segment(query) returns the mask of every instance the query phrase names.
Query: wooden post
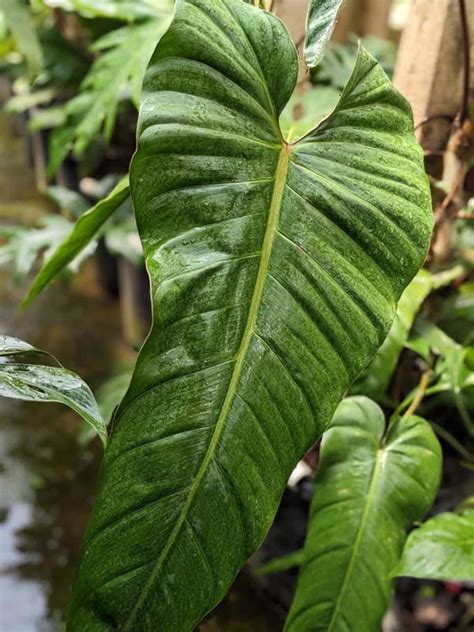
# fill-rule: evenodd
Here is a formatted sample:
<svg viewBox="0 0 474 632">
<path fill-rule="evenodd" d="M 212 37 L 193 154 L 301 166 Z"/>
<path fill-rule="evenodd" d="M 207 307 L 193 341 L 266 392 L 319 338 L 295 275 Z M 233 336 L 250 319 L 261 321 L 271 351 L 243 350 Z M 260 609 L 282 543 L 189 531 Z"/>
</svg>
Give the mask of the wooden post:
<svg viewBox="0 0 474 632">
<path fill-rule="evenodd" d="M 392 0 L 364 0 L 362 16 L 362 23 L 360 27 L 360 32 L 362 36 L 371 35 L 386 39 L 389 37 L 389 17 L 392 4 Z"/>
<path fill-rule="evenodd" d="M 397 87 L 405 95 L 412 105 L 416 126 L 427 118 L 443 116 L 453 117 L 458 113 L 462 105 L 463 85 L 463 43 L 459 4 L 459 0 L 414 0 L 407 25 L 402 36 L 394 80 Z M 451 128 L 449 120 L 441 118 L 435 118 L 418 129 L 418 137 L 425 149 L 432 151 L 444 150 L 448 141 Z M 471 58 L 474 58 L 474 3 L 468 2 L 469 19 L 471 34 Z M 474 73 L 471 67 L 471 78 L 474 79 Z"/>
</svg>

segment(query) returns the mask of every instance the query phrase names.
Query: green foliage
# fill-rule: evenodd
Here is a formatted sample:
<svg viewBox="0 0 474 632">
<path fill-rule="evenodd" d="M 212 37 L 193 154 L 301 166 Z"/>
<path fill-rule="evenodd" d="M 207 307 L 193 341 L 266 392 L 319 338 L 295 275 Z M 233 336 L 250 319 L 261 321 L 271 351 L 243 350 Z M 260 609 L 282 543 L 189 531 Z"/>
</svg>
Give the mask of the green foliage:
<svg viewBox="0 0 474 632">
<path fill-rule="evenodd" d="M 12 34 L 18 49 L 24 57 L 28 66 L 30 78 L 34 79 L 40 72 L 43 64 L 43 60 L 41 47 L 30 10 L 26 1 L 22 0 L 0 0 L 0 13 L 3 17 L 6 25 Z"/>
<path fill-rule="evenodd" d="M 427 396 L 433 395 L 446 394 L 450 396 L 469 434 L 474 437 L 474 422 L 465 401 L 465 392 L 474 386 L 474 376 L 473 347 L 464 347 L 455 342 L 433 323 L 420 318 L 415 323 L 414 331 L 415 335 L 407 344 L 411 349 L 428 359 L 432 353 L 438 357 L 433 373 L 433 382 L 426 391 Z M 415 390 L 403 401 L 399 408 L 401 410 L 412 402 L 416 396 Z"/>
<path fill-rule="evenodd" d="M 366 631 L 379 629 L 392 593 L 391 572 L 399 560 L 406 537 L 406 528 L 421 517 L 432 506 L 441 477 L 441 448 L 428 422 L 416 417 L 400 418 L 386 430 L 383 412 L 375 403 L 366 398 L 345 399 L 340 405 L 322 442 L 320 466 L 317 473 L 303 561 L 294 601 L 285 626 L 285 631 L 294 632 L 339 630 Z"/>
<path fill-rule="evenodd" d="M 293 142 L 312 130 L 326 116 L 336 107 L 340 97 L 340 92 L 332 87 L 323 87 L 319 87 L 310 89 L 301 94 L 294 94 L 290 99 L 287 105 L 280 116 L 280 126 L 283 134 L 288 142 Z"/>
<path fill-rule="evenodd" d="M 343 3 L 343 0 L 310 0 L 306 34 L 304 55 L 305 59 L 305 63 L 308 68 L 313 68 L 317 66 L 324 56 L 327 44 L 333 32 L 335 26 L 338 13 Z"/>
<path fill-rule="evenodd" d="M 25 342 L 6 336 L 0 336 L 0 396 L 34 402 L 56 402 L 64 404 L 79 414 L 97 433 L 105 446 L 107 442 L 107 436 L 105 424 L 101 416 L 94 398 L 89 388 L 81 378 L 74 373 L 63 368 L 59 368 L 15 361 L 11 361 L 12 358 L 26 354 L 30 356 L 37 353 L 45 354 Z"/>
<path fill-rule="evenodd" d="M 395 61 L 396 49 L 392 42 L 371 36 L 360 39 L 353 37 L 347 43 L 331 45 L 322 62 L 311 71 L 311 80 L 313 84 L 331 86 L 337 89 L 343 89 L 351 74 L 357 57 L 359 45 L 361 45 L 373 55 L 379 62 L 384 70 L 389 76 L 393 75 Z"/>
<path fill-rule="evenodd" d="M 238 0 L 180 0 L 172 26 L 157 47 L 147 72 L 139 128 L 139 145 L 131 169 L 132 196 L 152 284 L 154 324 L 138 360 L 131 386 L 115 417 L 114 429 L 104 462 L 96 507 L 89 527 L 70 612 L 69 631 L 88 629 L 142 631 L 191 631 L 225 594 L 238 570 L 267 534 L 291 469 L 324 430 L 349 383 L 369 361 L 388 332 L 400 294 L 419 269 L 427 249 L 433 218 L 421 153 L 413 136 L 411 111 L 372 57 L 361 50 L 355 69 L 334 113 L 300 142 L 290 147 L 283 140 L 277 120 L 295 88 L 298 67 L 295 49 L 284 26 L 275 17 Z"/>
<path fill-rule="evenodd" d="M 396 569 L 397 576 L 404 576 L 451 581 L 474 581 L 474 509 L 472 505 L 467 503 L 465 507 L 460 509 L 457 513 L 442 513 L 432 518 L 411 533 L 405 546 L 402 558 Z"/>
<path fill-rule="evenodd" d="M 0 228 L 0 237 L 5 242 L 0 248 L 0 265 L 12 264 L 16 276 L 20 279 L 24 278 L 32 269 L 37 260 L 42 257 L 48 259 L 57 249 L 73 228 L 73 223 L 61 216 L 53 215 L 43 217 L 36 228 L 27 228 L 23 226 Z M 82 259 L 70 262 L 73 270 L 77 269 Z M 83 255 L 88 256 L 91 251 L 85 251 Z"/>
<path fill-rule="evenodd" d="M 67 236 L 63 235 L 59 245 L 55 246 L 51 256 L 46 257 L 46 261 L 36 276 L 28 294 L 24 301 L 26 307 L 65 267 L 69 265 L 89 246 L 105 223 L 129 196 L 128 176 L 122 179 L 108 196 L 102 200 L 95 206 L 83 214 L 71 230 L 69 225 Z"/>
<path fill-rule="evenodd" d="M 429 272 L 422 270 L 407 288 L 402 296 L 398 305 L 394 322 L 387 338 L 368 367 L 351 387 L 351 393 L 354 395 L 361 394 L 380 402 L 383 400 L 398 362 L 401 353 L 407 341 L 414 321 L 422 304 L 433 288 L 433 281 Z"/>
<path fill-rule="evenodd" d="M 59 7 L 67 11 L 73 11 L 89 19 L 96 18 L 108 18 L 130 22 L 149 17 L 161 16 L 164 12 L 169 10 L 170 4 L 170 0 L 54 0 L 54 6 Z"/>
<path fill-rule="evenodd" d="M 50 162 L 48 168 L 48 176 L 53 176 L 71 149 L 80 156 L 103 129 L 105 141 L 110 140 L 114 127 L 118 108 L 121 100 L 129 98 L 138 106 L 143 78 L 148 62 L 157 42 L 169 24 L 169 9 L 159 17 L 141 23 L 131 24 L 110 32 L 97 40 L 92 47 L 92 52 L 101 53 L 82 83 L 79 94 L 65 105 L 65 123 L 53 131 L 50 143 Z"/>
</svg>

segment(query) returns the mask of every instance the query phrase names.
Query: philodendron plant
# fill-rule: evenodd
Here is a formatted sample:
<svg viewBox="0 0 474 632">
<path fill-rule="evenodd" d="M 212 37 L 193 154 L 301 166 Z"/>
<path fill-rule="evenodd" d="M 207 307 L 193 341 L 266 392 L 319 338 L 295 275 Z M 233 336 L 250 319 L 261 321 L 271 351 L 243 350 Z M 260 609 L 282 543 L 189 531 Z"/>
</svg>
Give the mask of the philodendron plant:
<svg viewBox="0 0 474 632">
<path fill-rule="evenodd" d="M 290 145 L 280 133 L 279 116 L 294 91 L 298 74 L 298 55 L 285 27 L 274 15 L 242 0 L 178 0 L 174 20 L 155 50 L 146 73 L 138 131 L 138 146 L 130 171 L 131 192 L 152 286 L 154 324 L 137 362 L 130 388 L 117 412 L 104 461 L 95 509 L 88 529 L 69 616 L 69 631 L 188 632 L 224 597 L 240 568 L 258 547 L 270 528 L 289 475 L 296 463 L 325 430 L 346 389 L 374 355 L 389 330 L 400 295 L 424 262 L 433 221 L 421 150 L 414 139 L 411 109 L 372 57 L 361 49 L 352 75 L 335 109 L 320 125 Z M 316 63 L 331 32 L 340 2 L 315 2 L 310 14 L 306 51 L 310 63 Z"/>
<path fill-rule="evenodd" d="M 430 195 L 421 152 L 413 134 L 412 114 L 406 100 L 395 90 L 379 64 L 363 48 L 335 110 L 296 142 L 286 142 L 278 121 L 298 82 L 298 54 L 283 23 L 266 10 L 268 3 L 241 0 L 177 0 L 174 21 L 161 39 L 149 64 L 141 101 L 137 149 L 130 171 L 130 188 L 151 282 L 154 324 L 137 362 L 130 387 L 115 416 L 106 450 L 94 512 L 86 536 L 70 610 L 68 632 L 191 632 L 225 595 L 239 570 L 266 537 L 291 471 L 306 452 L 326 431 L 338 404 L 354 379 L 371 361 L 392 326 L 398 299 L 424 262 L 433 226 Z M 327 441 L 326 453 L 347 447 L 353 442 L 358 456 L 367 458 L 360 472 L 355 513 L 338 539 L 327 546 L 360 545 L 354 556 L 323 560 L 347 571 L 342 582 L 326 582 L 332 613 L 323 613 L 332 629 L 368 630 L 380 614 L 351 626 L 337 620 L 361 551 L 371 551 L 369 512 L 398 498 L 383 468 L 386 462 L 396 472 L 410 455 L 410 440 L 423 452 L 428 444 L 436 462 L 435 438 L 417 417 L 395 423 L 386 435 L 382 414 L 369 400 L 347 405 L 367 411 L 353 416 L 347 412 Z M 401 555 L 402 531 L 433 498 L 436 474 L 424 495 L 416 470 L 408 478 L 415 498 L 395 504 L 394 515 L 375 535 L 396 530 L 388 561 L 377 569 L 389 574 Z M 312 0 L 308 19 L 305 64 L 310 67 L 320 62 L 342 0 Z M 98 211 L 93 209 L 72 238 L 41 274 L 32 296 L 76 253 L 113 210 L 115 192 Z M 286 628 L 300 632 L 327 629 L 314 618 L 322 614 L 307 601 L 312 599 L 312 565 L 305 559 L 296 601 Z M 306 549 L 324 557 L 324 542 L 315 541 L 312 523 Z M 120 203 L 128 195 L 128 181 L 123 181 L 116 192 Z M 390 587 L 385 582 L 378 598 L 384 609 Z M 364 505 L 364 489 L 368 485 L 374 500 Z M 418 461 L 423 468 L 432 457 L 427 454 Z M 358 511 L 363 519 L 364 530 L 357 530 Z M 340 434 L 349 426 L 348 446 Z M 315 507 L 314 525 L 322 518 Z"/>
</svg>

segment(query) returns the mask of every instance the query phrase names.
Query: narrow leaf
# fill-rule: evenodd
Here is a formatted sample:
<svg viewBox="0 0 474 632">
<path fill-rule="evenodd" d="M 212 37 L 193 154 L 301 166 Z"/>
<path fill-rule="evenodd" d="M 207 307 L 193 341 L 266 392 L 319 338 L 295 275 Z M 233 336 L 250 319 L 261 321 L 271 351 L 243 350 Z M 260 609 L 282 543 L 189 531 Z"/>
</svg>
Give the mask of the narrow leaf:
<svg viewBox="0 0 474 632">
<path fill-rule="evenodd" d="M 39 271 L 23 303 L 25 307 L 50 283 L 52 279 L 60 273 L 94 238 L 105 223 L 129 195 L 128 175 L 122 179 L 108 196 L 88 211 L 78 220 L 70 234 Z"/>
<path fill-rule="evenodd" d="M 179 0 L 174 21 L 154 52 L 145 81 L 136 152 L 131 169 L 131 191 L 152 285 L 154 325 L 139 357 L 130 388 L 116 415 L 112 437 L 103 466 L 97 502 L 87 534 L 70 612 L 69 632 L 95 629 L 141 632 L 189 632 L 222 599 L 240 568 L 266 536 L 292 469 L 327 426 L 344 391 L 378 349 L 391 325 L 398 299 L 426 256 L 432 224 L 432 211 L 421 151 L 414 138 L 411 110 L 374 60 L 362 50 L 354 73 L 334 113 L 295 146 L 283 140 L 277 120 L 295 88 L 298 72 L 297 54 L 286 29 L 276 17 L 239 0 Z"/>
<path fill-rule="evenodd" d="M 336 630 L 378 630 L 390 599 L 392 588 L 391 572 L 400 558 L 406 537 L 406 527 L 424 515 L 434 501 L 441 475 L 441 448 L 429 424 L 420 418 L 411 417 L 398 420 L 385 435 L 385 422 L 382 410 L 368 398 L 355 397 L 345 400 L 340 404 L 330 428 L 323 438 L 320 467 L 316 476 L 310 520 L 296 595 L 285 628 L 285 632 L 310 632 Z"/>
<path fill-rule="evenodd" d="M 460 513 L 446 513 L 440 514 L 429 520 L 410 534 L 405 546 L 402 559 L 396 570 L 397 576 L 406 576 L 427 579 L 451 581 L 474 581 L 474 508 L 468 508 Z"/>
<path fill-rule="evenodd" d="M 334 30 L 338 13 L 343 3 L 343 0 L 310 0 L 304 53 L 306 68 L 313 68 L 319 64 L 324 55 L 326 47 Z"/>
<path fill-rule="evenodd" d="M 304 560 L 304 551 L 301 549 L 292 553 L 272 560 L 261 566 L 257 571 L 257 575 L 263 575 L 279 573 L 301 566 Z"/>
<path fill-rule="evenodd" d="M 100 437 L 105 447 L 107 440 L 106 427 L 98 409 L 94 398 L 87 384 L 76 374 L 65 369 L 38 365 L 12 363 L 10 364 L 0 364 L 0 396 L 28 401 L 41 402 L 56 402 L 64 404 L 82 416 L 85 421 L 91 425 Z"/>
<path fill-rule="evenodd" d="M 361 394 L 380 402 L 384 398 L 402 351 L 408 339 L 414 321 L 424 301 L 432 289 L 432 278 L 429 272 L 422 270 L 404 292 L 397 307 L 397 312 L 390 333 L 371 363 L 351 387 L 351 394 L 356 395 Z"/>
</svg>

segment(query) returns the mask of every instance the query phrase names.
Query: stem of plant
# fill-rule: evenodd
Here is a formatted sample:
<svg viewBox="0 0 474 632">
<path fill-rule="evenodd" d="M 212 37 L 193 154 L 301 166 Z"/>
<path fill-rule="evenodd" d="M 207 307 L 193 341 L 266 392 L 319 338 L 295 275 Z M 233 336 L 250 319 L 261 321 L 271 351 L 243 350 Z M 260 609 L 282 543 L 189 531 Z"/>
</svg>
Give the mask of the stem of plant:
<svg viewBox="0 0 474 632">
<path fill-rule="evenodd" d="M 440 437 L 456 451 L 463 458 L 470 463 L 474 463 L 474 455 L 469 452 L 459 441 L 441 426 L 434 422 L 430 422 L 431 425 L 436 434 Z"/>
<path fill-rule="evenodd" d="M 404 419 L 415 414 L 417 410 L 421 404 L 423 400 L 430 381 L 432 372 L 430 368 L 422 374 L 418 387 L 417 393 L 414 399 L 403 415 L 402 419 Z"/>
</svg>

